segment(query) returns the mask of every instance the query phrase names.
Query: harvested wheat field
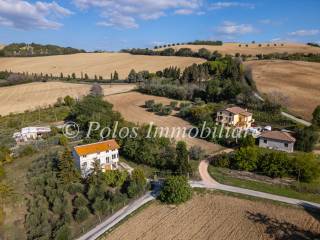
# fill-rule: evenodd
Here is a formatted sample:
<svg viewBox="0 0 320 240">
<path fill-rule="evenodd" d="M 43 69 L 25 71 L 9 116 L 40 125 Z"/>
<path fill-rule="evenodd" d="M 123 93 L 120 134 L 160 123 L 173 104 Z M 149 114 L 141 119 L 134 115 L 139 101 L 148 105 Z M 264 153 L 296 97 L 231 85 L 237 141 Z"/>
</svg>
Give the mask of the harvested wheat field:
<svg viewBox="0 0 320 240">
<path fill-rule="evenodd" d="M 87 84 L 78 84 L 58 82 L 38 82 L 36 83 L 32 83 L 0 88 L 0 115 L 6 115 L 12 113 L 24 112 L 26 110 L 32 110 L 38 107 L 44 107 L 55 103 L 59 97 L 64 97 L 68 95 L 75 97 L 80 97 L 85 95 L 89 93 L 91 85 Z M 129 84 L 123 84 L 119 85 L 102 85 L 105 95 L 113 94 L 130 91 L 135 88 L 135 85 Z"/>
<path fill-rule="evenodd" d="M 75 73 L 79 77 L 86 72 L 92 79 L 95 75 L 110 79 L 111 74 L 116 70 L 118 72 L 121 79 L 126 79 L 131 69 L 135 69 L 137 71 L 147 70 L 151 72 L 155 72 L 170 66 L 176 66 L 182 69 L 194 63 L 201 63 L 205 61 L 199 58 L 177 57 L 153 56 L 132 55 L 125 53 L 83 53 L 79 54 L 67 55 L 25 58 L 21 57 L 15 58 L 0 58 L 0 70 L 10 70 L 14 72 L 44 73 L 51 74 L 55 76 L 60 76 L 61 71 L 64 75 Z"/>
<path fill-rule="evenodd" d="M 174 240 L 178 239 L 189 240 L 205 240 L 209 239 L 240 240 L 272 240 L 289 239 L 296 240 L 317 239 L 320 235 L 320 224 L 318 216 L 311 216 L 315 213 L 309 213 L 301 209 L 292 208 L 259 201 L 252 201 L 219 194 L 206 194 L 194 196 L 192 200 L 184 204 L 177 206 L 162 205 L 158 203 L 153 203 L 145 209 L 132 217 L 102 239 L 111 240 L 120 240 L 124 239 L 129 240 L 137 239 L 142 240 Z"/>
<path fill-rule="evenodd" d="M 309 46 L 305 44 L 293 43 L 283 43 L 283 46 L 281 46 L 281 43 L 277 43 L 276 42 L 277 46 L 272 45 L 275 43 L 269 43 L 271 46 L 267 46 L 268 43 L 261 43 L 261 47 L 259 47 L 259 43 L 251 44 L 253 43 L 249 43 L 247 48 L 245 43 L 225 43 L 221 46 L 203 45 L 186 45 L 170 46 L 177 50 L 181 48 L 189 48 L 196 51 L 202 48 L 205 48 L 211 51 L 217 51 L 222 54 L 228 54 L 233 55 L 237 53 L 249 55 L 250 54 L 254 56 L 257 54 L 283 53 L 287 52 L 288 53 L 320 53 L 320 48 Z M 163 51 L 163 48 L 159 49 Z M 238 45 L 241 44 L 241 47 Z"/>
<path fill-rule="evenodd" d="M 270 95 L 279 92 L 282 94 L 285 99 L 285 104 L 292 113 L 309 121 L 312 117 L 312 113 L 317 105 L 320 105 L 320 63 L 305 62 L 297 61 L 285 61 L 278 60 L 274 61 L 251 61 L 244 63 L 252 68 L 254 80 L 255 80 L 259 91 Z"/>
<path fill-rule="evenodd" d="M 144 107 L 145 101 L 153 99 L 157 103 L 162 103 L 167 106 L 172 100 L 164 97 L 160 97 L 147 95 L 136 92 L 131 92 L 115 95 L 105 97 L 105 99 L 113 104 L 115 110 L 119 111 L 126 120 L 139 124 L 149 124 L 153 123 L 155 126 L 164 128 L 167 127 L 170 129 L 169 133 L 166 137 L 170 137 L 172 132 L 178 133 L 179 132 L 171 129 L 175 128 L 180 127 L 182 133 L 182 128 L 190 129 L 192 125 L 186 121 L 178 117 L 172 115 L 170 116 L 160 116 L 154 113 L 148 111 Z M 220 146 L 201 139 L 190 137 L 186 134 L 184 137 L 182 134 L 174 134 L 174 137 L 177 141 L 182 140 L 186 141 L 188 146 L 200 146 L 209 153 L 217 152 L 221 147 Z"/>
</svg>

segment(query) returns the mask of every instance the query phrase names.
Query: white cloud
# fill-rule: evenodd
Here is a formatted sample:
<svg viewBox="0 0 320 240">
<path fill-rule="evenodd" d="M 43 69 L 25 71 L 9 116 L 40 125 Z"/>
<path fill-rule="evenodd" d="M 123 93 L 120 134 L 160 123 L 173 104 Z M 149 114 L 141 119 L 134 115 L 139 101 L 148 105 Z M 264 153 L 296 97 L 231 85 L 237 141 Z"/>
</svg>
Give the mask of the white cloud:
<svg viewBox="0 0 320 240">
<path fill-rule="evenodd" d="M 209 9 L 212 10 L 218 10 L 228 8 L 237 7 L 253 9 L 255 8 L 255 5 L 250 3 L 234 2 L 217 2 L 209 5 Z"/>
<path fill-rule="evenodd" d="M 181 9 L 177 10 L 173 13 L 180 15 L 189 15 L 193 13 L 194 11 L 191 9 Z"/>
<path fill-rule="evenodd" d="M 311 29 L 307 30 L 305 29 L 301 29 L 303 30 L 299 30 L 289 33 L 290 34 L 288 35 L 301 37 L 306 36 L 314 36 L 319 34 L 320 32 L 320 30 L 316 29 Z"/>
<path fill-rule="evenodd" d="M 95 8 L 101 11 L 101 16 L 103 20 L 97 24 L 107 26 L 109 26 L 124 28 L 136 28 L 139 26 L 136 20 L 154 20 L 167 15 L 167 11 L 173 11 L 174 14 L 191 14 L 199 10 L 202 4 L 202 0 L 73 0 L 74 4 L 79 8 L 83 10 Z"/>
<path fill-rule="evenodd" d="M 250 24 L 238 24 L 233 22 L 225 21 L 222 25 L 217 28 L 217 32 L 224 35 L 241 35 L 255 32 L 255 31 L 254 27 Z"/>
<path fill-rule="evenodd" d="M 62 24 L 51 19 L 59 17 L 58 18 L 70 15 L 73 13 L 69 10 L 62 7 L 54 1 L 50 3 L 44 2 L 39 1 L 33 4 L 27 1 L 19 0 L 0 0 L 0 26 L 4 26 L 9 27 L 20 29 L 32 29 L 36 28 L 41 29 L 56 29 L 62 26 Z"/>
</svg>

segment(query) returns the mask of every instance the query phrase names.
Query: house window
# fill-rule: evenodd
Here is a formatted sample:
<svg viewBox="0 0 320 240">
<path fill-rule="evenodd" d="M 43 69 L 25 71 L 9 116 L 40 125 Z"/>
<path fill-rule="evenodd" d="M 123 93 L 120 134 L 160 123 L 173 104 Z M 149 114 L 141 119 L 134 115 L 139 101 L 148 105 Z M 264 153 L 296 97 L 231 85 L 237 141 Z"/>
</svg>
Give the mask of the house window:
<svg viewBox="0 0 320 240">
<path fill-rule="evenodd" d="M 87 167 L 87 162 L 83 162 L 82 167 L 82 168 L 86 169 Z"/>
<path fill-rule="evenodd" d="M 106 163 L 110 163 L 110 157 L 106 157 Z"/>
<path fill-rule="evenodd" d="M 265 144 L 267 144 L 267 140 L 265 140 L 267 139 L 263 140 Z"/>
<path fill-rule="evenodd" d="M 285 147 L 287 148 L 288 147 L 288 143 L 284 143 Z"/>
<path fill-rule="evenodd" d="M 83 155 L 83 158 L 86 158 L 87 156 L 88 155 Z"/>
</svg>

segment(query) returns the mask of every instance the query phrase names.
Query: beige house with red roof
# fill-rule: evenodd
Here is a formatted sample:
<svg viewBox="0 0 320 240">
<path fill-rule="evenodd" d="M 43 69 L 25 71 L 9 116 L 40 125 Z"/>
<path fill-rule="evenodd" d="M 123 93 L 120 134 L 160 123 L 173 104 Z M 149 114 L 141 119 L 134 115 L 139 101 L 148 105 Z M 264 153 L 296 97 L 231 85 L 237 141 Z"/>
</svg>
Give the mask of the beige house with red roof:
<svg viewBox="0 0 320 240">
<path fill-rule="evenodd" d="M 229 126 L 237 127 L 245 129 L 250 128 L 254 120 L 252 117 L 252 113 L 248 112 L 247 110 L 240 107 L 235 106 L 235 107 L 226 108 L 226 109 L 218 111 L 217 114 L 216 122 Z"/>
<path fill-rule="evenodd" d="M 296 141 L 296 139 L 289 134 L 290 133 L 279 131 L 268 131 L 262 133 L 259 138 L 259 147 L 271 149 L 288 152 L 293 152 L 294 150 L 294 145 Z"/>
<path fill-rule="evenodd" d="M 76 165 L 81 171 L 83 177 L 87 177 L 92 171 L 93 165 L 96 160 L 100 165 L 102 171 L 113 170 L 118 169 L 119 155 L 119 146 L 115 139 L 104 141 L 101 142 L 83 145 L 78 146 L 74 147 L 72 154 L 75 160 Z"/>
</svg>

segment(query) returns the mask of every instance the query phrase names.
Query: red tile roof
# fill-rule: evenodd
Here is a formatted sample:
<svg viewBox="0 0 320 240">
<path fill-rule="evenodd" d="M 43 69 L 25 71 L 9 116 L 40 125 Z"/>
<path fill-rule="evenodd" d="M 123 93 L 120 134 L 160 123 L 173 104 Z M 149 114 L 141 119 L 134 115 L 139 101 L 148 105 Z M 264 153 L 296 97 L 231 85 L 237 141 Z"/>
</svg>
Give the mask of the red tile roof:
<svg viewBox="0 0 320 240">
<path fill-rule="evenodd" d="M 234 114 L 239 114 L 247 116 L 252 116 L 252 113 L 250 113 L 246 110 L 240 107 L 231 107 L 224 110 L 230 112 Z"/>
<path fill-rule="evenodd" d="M 116 141 L 117 140 L 111 139 L 113 140 L 109 140 L 101 142 L 90 144 L 83 145 L 75 147 L 74 148 L 74 149 L 79 156 L 87 155 L 111 150 L 119 149 L 120 147 Z"/>
<path fill-rule="evenodd" d="M 265 138 L 276 140 L 290 142 L 294 142 L 297 140 L 288 133 L 280 131 L 266 131 L 268 132 L 263 132 L 260 136 L 260 137 Z"/>
</svg>

